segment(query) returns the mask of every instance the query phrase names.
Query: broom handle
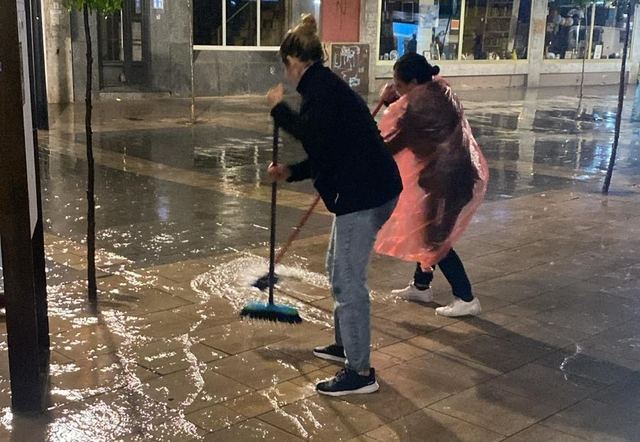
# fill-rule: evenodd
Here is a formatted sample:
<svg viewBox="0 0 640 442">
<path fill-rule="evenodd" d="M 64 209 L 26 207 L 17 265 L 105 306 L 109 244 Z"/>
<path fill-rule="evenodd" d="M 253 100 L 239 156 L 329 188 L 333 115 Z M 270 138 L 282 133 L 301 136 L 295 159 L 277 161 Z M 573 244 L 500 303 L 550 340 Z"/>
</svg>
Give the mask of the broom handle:
<svg viewBox="0 0 640 442">
<path fill-rule="evenodd" d="M 275 264 L 279 263 L 287 252 L 292 243 L 296 240 L 302 228 L 306 223 L 312 214 L 318 204 L 320 200 L 320 196 L 316 194 L 316 196 L 312 203 L 303 216 L 298 224 L 290 235 L 285 245 L 279 250 L 277 255 L 275 259 Z M 384 103 L 381 99 L 372 112 L 372 116 L 375 117 L 382 107 Z M 275 159 L 273 162 L 275 163 Z"/>
<path fill-rule="evenodd" d="M 284 256 L 293 242 L 296 240 L 302 228 L 306 223 L 312 214 L 320 200 L 320 196 L 317 194 L 312 203 L 303 216 L 299 222 L 297 226 L 295 226 L 293 231 L 290 235 L 285 245 L 279 250 L 277 255 L 275 259 L 275 263 L 278 264 Z"/>
<path fill-rule="evenodd" d="M 372 112 L 372 116 L 374 119 L 384 104 L 383 100 L 381 98 Z"/>
<path fill-rule="evenodd" d="M 275 254 L 276 230 L 276 215 L 277 181 L 272 182 L 271 209 L 270 241 L 269 283 L 269 304 L 274 305 Z M 279 127 L 274 122 L 273 133 L 273 138 L 272 161 L 273 165 L 277 166 L 278 157 L 279 135 Z"/>
</svg>

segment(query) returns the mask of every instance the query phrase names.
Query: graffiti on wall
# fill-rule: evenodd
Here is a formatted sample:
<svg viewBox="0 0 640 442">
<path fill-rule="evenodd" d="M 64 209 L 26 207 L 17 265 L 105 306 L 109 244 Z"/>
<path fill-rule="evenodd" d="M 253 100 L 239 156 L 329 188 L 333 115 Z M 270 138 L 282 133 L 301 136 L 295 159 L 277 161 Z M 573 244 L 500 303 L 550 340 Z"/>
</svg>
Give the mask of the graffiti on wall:
<svg viewBox="0 0 640 442">
<path fill-rule="evenodd" d="M 356 91 L 360 93 L 367 93 L 369 84 L 369 45 L 356 43 L 341 43 L 339 44 L 332 44 L 331 49 L 331 69 L 335 72 Z"/>
</svg>

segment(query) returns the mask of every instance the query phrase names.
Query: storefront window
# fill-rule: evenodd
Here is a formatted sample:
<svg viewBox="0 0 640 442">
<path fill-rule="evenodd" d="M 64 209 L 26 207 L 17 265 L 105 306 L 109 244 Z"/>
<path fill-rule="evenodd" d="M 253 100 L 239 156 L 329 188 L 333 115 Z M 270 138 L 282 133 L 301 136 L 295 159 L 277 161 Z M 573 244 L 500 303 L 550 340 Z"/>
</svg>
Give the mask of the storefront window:
<svg viewBox="0 0 640 442">
<path fill-rule="evenodd" d="M 549 3 L 549 12 L 547 20 L 545 52 L 545 59 L 580 59 L 584 57 L 588 59 L 612 59 L 621 58 L 626 34 L 626 15 L 622 9 L 618 8 L 608 1 L 597 1 L 584 7 L 572 0 L 556 0 Z"/>
<path fill-rule="evenodd" d="M 461 0 L 428 0 L 416 1 L 382 0 L 382 11 L 380 19 L 380 35 L 379 60 L 394 60 L 408 52 L 416 52 L 424 55 L 430 59 L 439 59 L 456 60 L 458 56 L 458 51 L 460 27 Z"/>
<path fill-rule="evenodd" d="M 226 26 L 227 37 L 226 42 L 228 46 L 256 46 L 257 36 L 257 5 L 256 1 L 244 0 L 226 0 L 227 5 L 226 8 L 227 21 Z"/>
<path fill-rule="evenodd" d="M 623 9 L 613 6 L 605 4 L 596 4 L 595 7 L 593 37 L 591 47 L 591 58 L 596 59 L 617 59 L 622 58 L 625 37 L 627 32 L 626 25 L 626 15 Z"/>
<path fill-rule="evenodd" d="M 414 1 L 392 0 L 381 0 L 379 60 L 394 60 L 406 53 L 412 51 L 420 53 L 432 59 L 448 60 L 525 59 L 527 55 L 531 8 L 531 0 L 420 0 Z"/>
<path fill-rule="evenodd" d="M 279 46 L 286 31 L 285 0 L 260 0 L 261 8 L 260 29 L 261 33 L 260 38 L 260 42 L 262 46 Z"/>
<path fill-rule="evenodd" d="M 101 58 L 103 62 L 117 62 L 124 61 L 124 55 L 121 31 L 122 23 L 122 16 L 119 12 L 108 16 L 99 16 L 99 22 L 100 36 L 99 40 L 101 52 Z"/>
<path fill-rule="evenodd" d="M 320 1 L 314 0 L 194 0 L 193 22 L 194 28 L 194 45 L 203 46 L 258 47 L 262 46 L 269 47 L 279 46 L 287 30 L 298 22 L 302 14 L 313 13 L 319 24 Z"/>
<path fill-rule="evenodd" d="M 528 42 L 531 8 L 531 0 L 467 0 L 465 8 L 462 59 L 469 60 L 506 60 L 527 59 Z"/>
<path fill-rule="evenodd" d="M 223 44 L 222 25 L 222 19 L 223 9 L 222 0 L 195 0 L 193 6 L 194 45 L 209 45 L 218 46 Z"/>
<path fill-rule="evenodd" d="M 582 59 L 589 46 L 589 40 L 591 33 L 593 10 L 591 6 L 583 6 L 573 0 L 557 0 L 549 2 L 549 12 L 547 17 L 547 21 L 545 39 L 545 58 L 550 59 Z"/>
</svg>

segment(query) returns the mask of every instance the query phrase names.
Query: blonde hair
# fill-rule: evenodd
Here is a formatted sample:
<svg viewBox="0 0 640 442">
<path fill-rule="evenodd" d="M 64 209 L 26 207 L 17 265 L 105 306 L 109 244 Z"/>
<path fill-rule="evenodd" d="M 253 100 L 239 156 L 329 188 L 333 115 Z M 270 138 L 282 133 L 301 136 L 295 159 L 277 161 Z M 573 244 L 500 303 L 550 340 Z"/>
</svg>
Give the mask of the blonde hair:
<svg viewBox="0 0 640 442">
<path fill-rule="evenodd" d="M 289 56 L 297 58 L 304 62 L 308 61 L 315 62 L 324 60 L 324 54 L 323 47 L 317 32 L 317 23 L 312 14 L 307 14 L 302 16 L 300 23 L 288 31 L 280 47 L 279 52 L 283 62 L 287 66 Z"/>
</svg>

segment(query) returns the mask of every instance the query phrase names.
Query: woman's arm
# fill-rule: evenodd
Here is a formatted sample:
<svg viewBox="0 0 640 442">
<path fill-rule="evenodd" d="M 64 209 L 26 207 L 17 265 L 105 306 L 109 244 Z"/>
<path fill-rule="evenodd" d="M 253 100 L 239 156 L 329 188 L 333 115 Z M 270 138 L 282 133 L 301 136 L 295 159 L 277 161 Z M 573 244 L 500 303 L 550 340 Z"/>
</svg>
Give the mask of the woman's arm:
<svg viewBox="0 0 640 442">
<path fill-rule="evenodd" d="M 400 98 L 400 96 L 397 91 L 394 85 L 390 83 L 386 83 L 383 87 L 380 92 L 379 96 L 384 105 L 388 107 Z"/>
<path fill-rule="evenodd" d="M 303 180 L 312 178 L 312 172 L 310 160 L 307 158 L 301 162 L 289 165 L 288 167 L 290 174 L 286 181 L 289 182 L 301 181 Z"/>
<path fill-rule="evenodd" d="M 289 105 L 283 102 L 281 102 L 272 108 L 271 115 L 278 126 L 282 128 L 298 140 L 303 141 L 306 123 L 297 112 L 291 109 Z"/>
<path fill-rule="evenodd" d="M 268 90 L 267 97 L 267 101 L 271 108 L 271 115 L 274 119 L 276 125 L 282 128 L 297 139 L 304 142 L 306 133 L 309 129 L 310 123 L 309 119 L 296 112 L 287 104 L 283 101 L 284 95 L 284 88 L 282 83 Z"/>
<path fill-rule="evenodd" d="M 339 106 L 331 104 L 335 102 L 331 97 L 314 96 L 304 100 L 300 113 L 294 111 L 284 102 L 277 104 L 271 111 L 275 123 L 301 142 L 308 155 L 314 158 L 324 158 L 327 153 L 327 146 L 335 137 L 340 128 L 335 121 Z"/>
<path fill-rule="evenodd" d="M 401 101 L 395 101 L 384 114 L 378 125 L 385 144 L 390 151 L 394 155 L 403 149 L 407 147 L 407 141 L 409 141 L 406 136 L 403 127 L 403 121 L 406 111 L 406 98 Z"/>
</svg>

